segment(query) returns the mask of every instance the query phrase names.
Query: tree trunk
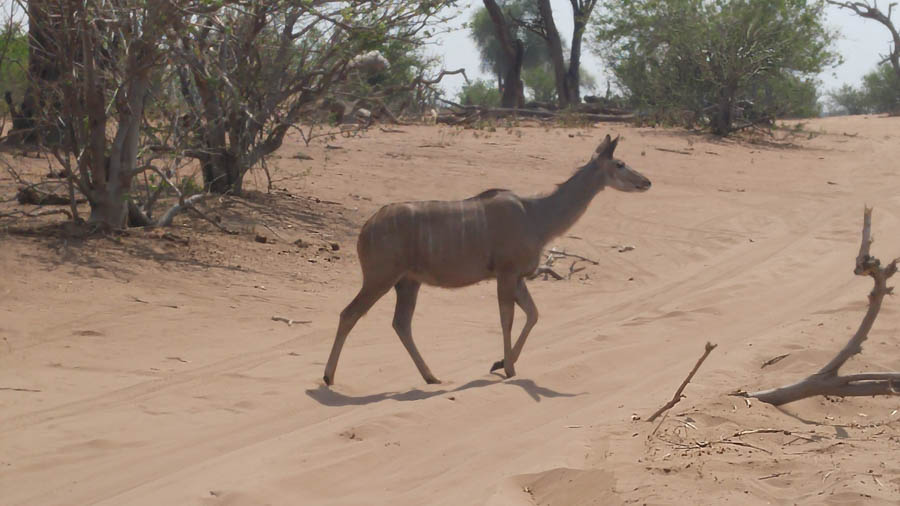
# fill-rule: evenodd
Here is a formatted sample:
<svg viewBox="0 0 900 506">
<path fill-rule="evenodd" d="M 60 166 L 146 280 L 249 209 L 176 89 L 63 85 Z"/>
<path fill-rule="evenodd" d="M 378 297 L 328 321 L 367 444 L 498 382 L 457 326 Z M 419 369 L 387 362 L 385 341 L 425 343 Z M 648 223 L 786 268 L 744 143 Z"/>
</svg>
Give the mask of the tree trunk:
<svg viewBox="0 0 900 506">
<path fill-rule="evenodd" d="M 549 0 L 538 0 L 538 6 L 544 38 L 547 44 L 555 79 L 559 105 L 560 109 L 579 104 L 581 100 L 580 91 L 580 61 L 583 35 L 588 21 L 598 0 L 591 0 L 583 1 L 571 0 L 573 12 L 573 30 L 569 61 L 567 67 L 563 57 L 563 52 L 561 39 L 553 17 L 552 9 Z"/>
<path fill-rule="evenodd" d="M 572 42 L 568 69 L 566 75 L 566 81 L 565 85 L 568 103 L 573 105 L 581 103 L 580 88 L 580 61 L 582 45 L 582 39 L 586 23 L 579 21 L 579 13 L 575 13 L 576 20 L 574 25 Z"/>
<path fill-rule="evenodd" d="M 718 102 L 716 105 L 716 109 L 711 119 L 711 128 L 714 134 L 722 136 L 726 136 L 731 132 L 734 119 L 735 101 L 735 97 L 737 90 L 737 85 L 727 85 L 721 89 Z"/>
<path fill-rule="evenodd" d="M 504 85 L 502 89 L 501 106 L 508 108 L 521 108 L 524 104 L 524 84 L 521 78 L 522 65 L 524 54 L 524 47 L 522 42 L 515 38 L 513 42 L 514 50 L 514 55 L 511 60 L 504 79 Z"/>
<path fill-rule="evenodd" d="M 17 116 L 17 122 L 13 125 L 14 129 L 23 131 L 21 141 L 25 143 L 34 143 L 41 140 L 40 129 L 40 119 L 54 116 L 44 109 L 48 107 L 41 90 L 59 78 L 60 68 L 52 54 L 58 53 L 58 38 L 55 31 L 59 28 L 53 21 L 51 2 L 45 1 L 29 1 L 28 6 L 29 40 L 28 51 L 28 83 Z"/>
<path fill-rule="evenodd" d="M 564 109 L 570 105 L 570 94 L 567 87 L 567 71 L 564 59 L 561 39 L 553 18 L 552 9 L 549 0 L 538 0 L 539 13 L 544 33 L 545 40 L 547 44 L 553 70 L 560 109 Z"/>
<path fill-rule="evenodd" d="M 114 230 L 125 228 L 126 220 L 128 213 L 128 188 L 121 184 L 108 184 L 103 192 L 97 192 L 89 199 L 90 209 L 89 223 L 100 224 Z"/>
<path fill-rule="evenodd" d="M 115 135 L 110 143 L 107 139 L 108 116 L 104 96 L 97 83 L 95 61 L 89 54 L 85 54 L 85 79 L 83 84 L 88 114 L 88 120 L 91 142 L 86 150 L 85 157 L 91 177 L 91 187 L 88 197 L 91 209 L 89 221 L 114 229 L 125 228 L 129 210 L 130 191 L 136 168 L 140 145 L 140 131 L 142 124 L 145 98 L 150 86 L 150 63 L 154 60 L 156 48 L 139 40 L 133 42 L 125 68 L 129 79 L 118 87 L 116 94 L 119 98 L 115 103 Z M 89 52 L 94 49 L 86 43 L 84 51 Z"/>
<path fill-rule="evenodd" d="M 484 0 L 485 7 L 488 11 L 497 33 L 498 40 L 503 50 L 507 65 L 504 74 L 501 103 L 502 107 L 519 108 L 524 105 L 524 85 L 521 78 L 521 72 L 524 53 L 523 43 L 517 38 L 513 37 L 502 11 L 494 0 Z"/>
<path fill-rule="evenodd" d="M 219 154 L 215 155 L 200 157 L 203 176 L 205 186 L 209 192 L 219 194 L 225 194 L 240 195 L 242 191 L 243 171 L 237 158 L 226 150 Z"/>
</svg>

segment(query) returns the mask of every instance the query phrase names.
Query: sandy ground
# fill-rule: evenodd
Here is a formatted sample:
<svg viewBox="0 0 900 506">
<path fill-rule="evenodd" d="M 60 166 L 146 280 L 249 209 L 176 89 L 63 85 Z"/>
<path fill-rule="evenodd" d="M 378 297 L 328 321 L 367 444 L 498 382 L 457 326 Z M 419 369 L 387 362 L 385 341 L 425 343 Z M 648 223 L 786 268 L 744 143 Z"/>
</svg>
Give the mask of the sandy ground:
<svg viewBox="0 0 900 506">
<path fill-rule="evenodd" d="M 305 145 L 292 138 L 271 163 L 276 192 L 211 203 L 208 211 L 241 234 L 223 235 L 205 222 L 183 216 L 168 233 L 135 230 L 122 237 L 82 237 L 59 227 L 30 228 L 4 220 L 0 234 L 0 503 L 7 505 L 140 504 L 320 505 L 857 504 L 896 504 L 900 498 L 900 401 L 890 398 L 810 399 L 779 409 L 727 395 L 737 389 L 769 388 L 810 374 L 844 345 L 861 318 L 870 281 L 852 276 L 864 203 L 875 206 L 873 253 L 886 260 L 900 254 L 900 118 L 852 117 L 811 121 L 796 135 L 777 134 L 778 142 L 723 141 L 679 131 L 611 125 L 550 130 L 537 126 L 473 130 L 421 126 Z M 342 354 L 334 388 L 324 388 L 321 377 L 340 311 L 360 286 L 354 232 L 377 207 L 391 201 L 464 198 L 494 186 L 531 194 L 549 190 L 586 159 L 606 132 L 623 134 L 616 154 L 654 181 L 648 194 L 600 193 L 579 223 L 552 246 L 599 260 L 568 280 L 529 282 L 542 315 L 510 381 L 487 370 L 503 354 L 493 281 L 458 290 L 423 288 L 414 322 L 417 345 L 442 385 L 425 385 L 391 327 L 394 296 L 389 294 L 357 325 Z M 900 306 L 888 298 L 862 355 L 847 363 L 846 371 L 900 370 Z M 642 420 L 668 400 L 709 340 L 719 345 L 659 428 Z M 7 155 L 13 166 L 40 168 L 39 160 Z M 2 173 L 2 199 L 12 196 L 15 185 Z M 287 326 L 274 315 L 311 322 Z M 762 369 L 763 362 L 785 353 L 788 357 Z M 735 435 L 753 429 L 782 431 Z M 255 242 L 256 233 L 274 242 Z"/>
</svg>

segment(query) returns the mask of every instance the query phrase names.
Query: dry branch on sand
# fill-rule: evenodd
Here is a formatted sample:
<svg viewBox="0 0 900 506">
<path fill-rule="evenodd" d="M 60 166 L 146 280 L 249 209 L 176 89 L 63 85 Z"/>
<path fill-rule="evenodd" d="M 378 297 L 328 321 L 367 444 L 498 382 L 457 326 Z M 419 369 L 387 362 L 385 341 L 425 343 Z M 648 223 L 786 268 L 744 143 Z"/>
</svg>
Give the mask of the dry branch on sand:
<svg viewBox="0 0 900 506">
<path fill-rule="evenodd" d="M 273 321 L 278 321 L 286 323 L 290 328 L 294 324 L 309 324 L 313 322 L 310 320 L 296 320 L 284 317 L 278 316 L 272 316 L 271 319 Z"/>
<path fill-rule="evenodd" d="M 660 415 L 673 407 L 681 400 L 682 392 L 710 353 L 718 346 L 707 341 L 703 355 L 700 357 L 695 365 L 679 387 L 670 401 L 659 409 L 645 421 L 652 422 Z"/>
<path fill-rule="evenodd" d="M 900 258 L 892 260 L 887 266 L 882 266 L 880 260 L 870 255 L 871 235 L 871 208 L 865 208 L 861 244 L 854 271 L 855 275 L 866 275 L 873 278 L 874 286 L 869 295 L 869 304 L 868 309 L 857 331 L 843 349 L 827 364 L 817 372 L 794 384 L 757 392 L 738 392 L 739 395 L 756 398 L 763 402 L 779 405 L 818 395 L 851 396 L 900 395 L 900 372 L 879 372 L 855 374 L 842 376 L 837 373 L 848 359 L 862 351 L 862 343 L 866 340 L 880 309 L 884 296 L 892 293 L 893 289 L 887 286 L 887 280 L 897 272 L 897 264 Z"/>
<path fill-rule="evenodd" d="M 33 185 L 19 189 L 16 195 L 19 204 L 26 205 L 36 205 L 40 206 L 49 205 L 72 205 L 72 199 L 65 196 L 61 196 L 51 192 L 47 192 L 39 190 Z M 87 199 L 77 199 L 75 203 L 84 203 Z"/>
<path fill-rule="evenodd" d="M 531 280 L 543 275 L 546 281 L 550 276 L 557 280 L 570 279 L 575 274 L 584 270 L 584 267 L 576 268 L 577 263 L 581 261 L 587 262 L 599 266 L 599 262 L 580 255 L 568 253 L 551 247 L 544 261 L 527 279 Z M 556 272 L 553 268 L 554 263 L 558 259 L 567 257 L 575 259 L 569 267 L 569 272 L 565 277 Z"/>
</svg>

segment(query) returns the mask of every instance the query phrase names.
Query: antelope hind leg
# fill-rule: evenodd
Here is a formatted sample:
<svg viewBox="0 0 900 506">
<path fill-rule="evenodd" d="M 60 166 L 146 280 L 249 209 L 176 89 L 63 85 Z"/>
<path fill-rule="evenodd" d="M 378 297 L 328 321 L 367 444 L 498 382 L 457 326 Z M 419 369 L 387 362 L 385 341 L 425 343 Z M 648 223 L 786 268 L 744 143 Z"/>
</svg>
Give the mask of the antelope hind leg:
<svg viewBox="0 0 900 506">
<path fill-rule="evenodd" d="M 411 329 L 411 323 L 416 304 L 420 283 L 407 279 L 401 279 L 395 286 L 397 298 L 393 326 L 397 334 L 423 378 L 429 384 L 435 384 L 442 383 L 431 372 L 418 350 L 413 340 Z"/>
<path fill-rule="evenodd" d="M 511 333 L 514 315 L 517 287 L 517 277 L 506 275 L 500 275 L 497 279 L 498 297 L 499 309 L 503 336 L 504 358 L 502 365 L 508 379 L 516 375 L 515 371 L 513 353 L 513 349 L 511 341 Z"/>
<path fill-rule="evenodd" d="M 515 301 L 526 314 L 526 321 L 515 345 L 512 350 L 512 356 L 513 362 L 517 361 L 527 338 L 538 319 L 538 311 L 523 278 L 518 281 L 516 289 L 516 296 Z M 492 372 L 499 369 L 504 368 L 504 358 L 493 364 L 490 371 Z"/>
</svg>

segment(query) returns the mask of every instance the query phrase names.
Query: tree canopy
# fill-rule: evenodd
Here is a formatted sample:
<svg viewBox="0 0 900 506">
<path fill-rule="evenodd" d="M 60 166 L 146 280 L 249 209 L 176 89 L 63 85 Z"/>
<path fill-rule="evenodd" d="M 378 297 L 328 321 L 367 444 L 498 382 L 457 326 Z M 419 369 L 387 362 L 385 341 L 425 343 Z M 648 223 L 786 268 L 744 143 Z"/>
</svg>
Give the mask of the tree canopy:
<svg viewBox="0 0 900 506">
<path fill-rule="evenodd" d="M 482 71 L 492 73 L 497 77 L 498 87 L 502 86 L 502 77 L 506 70 L 507 62 L 502 48 L 496 34 L 494 25 L 486 8 L 480 8 L 474 14 L 469 25 L 470 36 L 478 48 L 480 54 Z M 537 35 L 517 25 L 513 24 L 514 35 L 523 42 L 523 69 L 528 69 L 545 62 L 549 59 L 545 43 Z M 512 19 L 519 19 L 536 14 L 536 8 L 533 3 L 526 0 L 513 0 L 500 5 L 506 15 Z"/>
<path fill-rule="evenodd" d="M 620 88 L 627 94 L 633 106 L 646 113 L 663 118 L 689 118 L 709 125 L 714 133 L 725 135 L 749 122 L 780 116 L 809 113 L 809 93 L 816 88 L 814 77 L 838 59 L 831 46 L 836 34 L 824 24 L 824 0 L 628 0 L 610 5 L 600 17 L 596 34 L 600 53 L 608 63 Z"/>
</svg>

